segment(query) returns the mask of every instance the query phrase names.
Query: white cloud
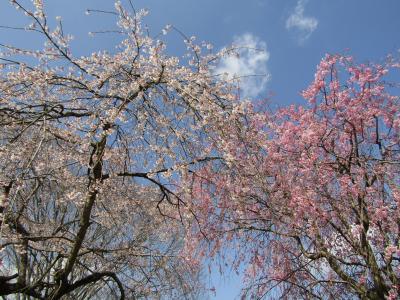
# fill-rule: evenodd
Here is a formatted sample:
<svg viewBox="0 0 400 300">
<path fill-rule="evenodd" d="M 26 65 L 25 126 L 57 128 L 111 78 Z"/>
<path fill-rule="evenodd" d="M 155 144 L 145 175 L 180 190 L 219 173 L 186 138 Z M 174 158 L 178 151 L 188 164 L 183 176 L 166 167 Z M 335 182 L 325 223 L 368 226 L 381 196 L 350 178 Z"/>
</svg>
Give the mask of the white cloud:
<svg viewBox="0 0 400 300">
<path fill-rule="evenodd" d="M 236 50 L 237 55 L 228 55 L 222 58 L 216 69 L 214 70 L 214 74 L 219 75 L 226 75 L 228 79 L 235 80 L 239 82 L 241 97 L 245 98 L 249 97 L 252 98 L 257 97 L 260 93 L 264 91 L 267 83 L 271 77 L 267 67 L 267 62 L 270 56 L 266 43 L 250 33 L 247 33 L 240 36 L 234 37 L 233 46 Z"/>
<path fill-rule="evenodd" d="M 298 0 L 297 4 L 294 10 L 291 14 L 286 21 L 286 29 L 289 30 L 294 29 L 298 34 L 298 40 L 300 44 L 304 43 L 311 35 L 318 25 L 318 20 L 313 17 L 304 16 L 304 10 L 306 3 L 307 5 L 308 0 Z"/>
</svg>

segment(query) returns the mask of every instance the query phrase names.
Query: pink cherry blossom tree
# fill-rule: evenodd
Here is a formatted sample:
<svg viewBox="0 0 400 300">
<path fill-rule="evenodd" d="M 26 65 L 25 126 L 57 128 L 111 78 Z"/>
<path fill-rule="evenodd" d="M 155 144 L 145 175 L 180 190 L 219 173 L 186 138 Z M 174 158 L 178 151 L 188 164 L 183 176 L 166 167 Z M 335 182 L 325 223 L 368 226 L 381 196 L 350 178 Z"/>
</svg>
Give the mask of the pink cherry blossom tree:
<svg viewBox="0 0 400 300">
<path fill-rule="evenodd" d="M 224 163 L 212 163 L 187 179 L 193 185 L 188 194 L 196 199 L 192 203 L 199 221 L 192 228 L 187 247 L 192 252 L 197 248 L 196 254 L 213 255 L 220 253 L 230 245 L 235 252 L 225 251 L 225 255 L 233 260 L 236 268 L 241 264 L 246 266 L 247 288 L 243 290 L 243 298 L 297 299 L 398 299 L 400 286 L 400 105 L 397 83 L 391 83 L 399 66 L 390 59 L 384 64 L 355 64 L 350 56 L 327 55 L 318 66 L 314 81 L 301 95 L 309 102 L 303 106 L 291 106 L 272 113 L 255 112 L 254 104 L 244 103 L 236 108 L 243 117 L 227 121 L 213 141 L 224 157 Z"/>
<path fill-rule="evenodd" d="M 0 214 L 0 296 L 20 294 L 27 298 L 48 299 L 116 299 L 157 298 L 161 296 L 173 298 L 191 298 L 199 293 L 198 268 L 182 257 L 181 252 L 185 230 L 181 221 L 197 222 L 191 206 L 176 193 L 181 177 L 196 173 L 204 162 L 216 159 L 208 133 L 229 114 L 236 98 L 231 85 L 215 78 L 209 68 L 220 56 L 211 54 L 206 45 L 195 45 L 193 37 L 185 40 L 189 54 L 181 61 L 164 53 L 165 43 L 158 38 L 151 38 L 141 23 L 146 12 L 125 9 L 118 0 L 114 5 L 121 42 L 114 53 L 100 51 L 87 56 L 75 57 L 69 45 L 72 37 L 66 33 L 59 17 L 54 27 L 45 12 L 43 0 L 34 0 L 31 6 L 22 1 L 12 0 L 11 4 L 28 17 L 31 22 L 23 29 L 44 41 L 44 49 L 27 49 L 1 44 L 0 69 Z"/>
</svg>

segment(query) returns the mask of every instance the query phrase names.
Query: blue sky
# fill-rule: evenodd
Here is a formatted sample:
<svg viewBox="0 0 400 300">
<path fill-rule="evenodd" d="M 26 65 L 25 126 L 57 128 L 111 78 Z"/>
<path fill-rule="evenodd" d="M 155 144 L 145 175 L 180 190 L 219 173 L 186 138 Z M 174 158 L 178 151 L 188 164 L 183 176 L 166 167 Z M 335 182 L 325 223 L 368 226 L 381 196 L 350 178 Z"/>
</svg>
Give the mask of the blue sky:
<svg viewBox="0 0 400 300">
<path fill-rule="evenodd" d="M 257 92 L 248 92 L 249 96 L 268 97 L 272 96 L 272 103 L 282 105 L 295 102 L 301 103 L 299 92 L 312 80 L 316 65 L 326 53 L 345 52 L 355 56 L 357 61 L 362 62 L 369 60 L 382 61 L 388 53 L 397 54 L 400 47 L 399 31 L 400 27 L 400 2 L 396 0 L 277 0 L 158 0 L 132 0 L 136 8 L 148 8 L 151 12 L 145 19 L 151 34 L 157 35 L 166 24 L 172 24 L 188 36 L 195 35 L 199 41 L 205 40 L 211 42 L 216 50 L 235 42 L 240 44 L 250 40 L 258 47 L 265 48 L 266 59 L 257 60 L 258 69 L 254 70 L 256 74 L 265 74 L 269 76 L 260 84 L 256 82 Z M 73 33 L 75 40 L 73 44 L 76 51 L 82 54 L 101 49 L 112 49 L 116 42 L 116 37 L 108 36 L 88 38 L 87 31 L 113 28 L 113 18 L 103 15 L 84 16 L 85 8 L 113 9 L 113 0 L 48 0 L 46 5 L 51 16 L 62 15 L 65 30 Z M 7 0 L 0 3 L 0 25 L 23 25 L 23 19 L 15 17 L 15 12 L 11 10 Z M 169 52 L 174 53 L 185 48 L 180 37 L 172 32 L 169 36 Z M 18 40 L 18 32 L 11 36 L 9 31 L 2 30 L 0 34 L 0 42 Z M 251 57 L 253 53 L 242 55 L 246 58 Z"/>
<path fill-rule="evenodd" d="M 195 35 L 199 41 L 205 40 L 213 44 L 217 50 L 232 43 L 239 45 L 262 48 L 264 52 L 241 53 L 242 61 L 224 61 L 219 70 L 246 75 L 266 75 L 244 83 L 243 91 L 250 97 L 271 98 L 271 103 L 282 106 L 292 103 L 303 103 L 298 93 L 311 82 L 317 64 L 326 53 L 346 53 L 352 55 L 360 62 L 384 60 L 387 54 L 397 55 L 400 48 L 399 32 L 400 28 L 400 0 L 246 0 L 133 0 L 135 8 L 148 8 L 151 12 L 145 20 L 152 35 L 157 35 L 166 24 L 172 24 L 188 36 Z M 88 31 L 113 28 L 113 19 L 104 15 L 85 15 L 86 8 L 113 9 L 113 0 L 47 0 L 47 6 L 50 16 L 62 15 L 65 31 L 70 32 L 76 37 L 73 46 L 78 54 L 85 54 L 95 50 L 112 49 L 118 40 L 112 36 L 105 36 L 94 38 L 88 38 Z M 233 299 L 240 289 L 240 280 L 234 276 L 224 280 L 213 276 L 218 294 L 212 299 Z M 18 16 L 6 1 L 2 0 L 0 4 L 0 25 L 17 26 L 24 25 L 24 19 Z M 40 45 L 33 37 L 27 39 L 18 32 L 0 30 L 0 43 Z M 185 48 L 178 34 L 169 33 L 169 51 L 173 54 Z"/>
</svg>

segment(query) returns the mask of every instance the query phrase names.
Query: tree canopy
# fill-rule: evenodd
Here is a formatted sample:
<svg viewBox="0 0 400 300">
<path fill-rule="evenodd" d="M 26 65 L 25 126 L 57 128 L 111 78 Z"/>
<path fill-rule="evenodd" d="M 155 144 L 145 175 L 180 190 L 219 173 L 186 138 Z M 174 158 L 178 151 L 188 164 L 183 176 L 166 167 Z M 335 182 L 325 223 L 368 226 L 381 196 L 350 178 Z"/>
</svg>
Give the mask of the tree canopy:
<svg viewBox="0 0 400 300">
<path fill-rule="evenodd" d="M 57 18 L 57 26 L 51 27 L 42 1 L 36 0 L 31 5 L 18 1 L 10 1 L 13 5 L 31 20 L 24 30 L 44 40 L 44 49 L 25 49 L 3 44 L 0 66 L 0 131 L 1 237 L 1 256 L 0 295 L 21 294 L 41 299 L 134 298 L 155 298 L 163 296 L 192 298 L 199 293 L 198 268 L 194 268 L 180 255 L 185 231 L 183 221 L 193 218 L 191 211 L 182 209 L 188 204 L 176 193 L 181 175 L 195 171 L 201 163 L 214 159 L 207 142 L 207 132 L 228 113 L 234 99 L 230 84 L 214 77 L 208 69 L 217 56 L 200 53 L 207 50 L 205 45 L 197 46 L 192 39 L 186 39 L 187 63 L 165 54 L 165 44 L 162 40 L 150 38 L 140 21 L 146 14 L 145 10 L 136 11 L 133 7 L 126 9 L 116 0 L 114 15 L 116 19 L 121 42 L 114 53 L 100 51 L 87 56 L 75 57 L 69 45 L 72 37 L 64 31 L 61 18 Z"/>
<path fill-rule="evenodd" d="M 356 64 L 350 56 L 327 55 L 318 66 L 314 81 L 302 94 L 309 104 L 302 106 L 292 106 L 273 112 L 256 112 L 251 104 L 244 109 L 241 123 L 227 122 L 215 145 L 224 155 L 225 164 L 217 168 L 211 164 L 189 179 L 195 182 L 192 195 L 197 195 L 196 212 L 201 221 L 201 232 L 196 234 L 201 246 L 204 231 L 214 246 L 213 251 L 225 248 L 227 244 L 235 246 L 237 262 L 247 264 L 248 288 L 243 291 L 245 296 L 299 299 L 395 299 L 398 295 L 400 272 L 399 224 L 400 218 L 400 103 L 397 94 L 399 85 L 386 80 L 390 72 L 396 72 L 400 64 L 390 59 L 384 64 Z"/>
<path fill-rule="evenodd" d="M 392 58 L 380 64 L 359 64 L 346 55 L 326 55 L 318 65 L 314 81 L 301 94 L 308 101 L 303 105 L 271 110 L 267 103 L 240 99 L 240 80 L 214 73 L 220 58 L 241 53 L 233 48 L 214 53 L 206 43 L 199 43 L 176 30 L 184 40 L 188 52 L 182 57 L 167 55 L 163 34 L 152 38 L 141 21 L 147 12 L 115 1 L 115 11 L 104 12 L 116 18 L 117 29 L 113 32 L 121 37 L 115 52 L 99 51 L 86 56 L 75 56 L 70 46 L 72 37 L 65 32 L 60 17 L 52 27 L 42 0 L 35 0 L 28 4 L 22 0 L 11 0 L 11 4 L 29 18 L 30 23 L 22 29 L 44 41 L 43 49 L 33 49 L 1 44 L 0 75 L 0 296 L 15 295 L 38 299 L 118 299 L 201 298 L 203 290 L 201 279 L 205 260 L 221 254 L 235 270 L 246 269 L 243 299 L 397 299 L 400 287 L 400 108 L 397 81 L 391 81 L 400 64 Z"/>
</svg>

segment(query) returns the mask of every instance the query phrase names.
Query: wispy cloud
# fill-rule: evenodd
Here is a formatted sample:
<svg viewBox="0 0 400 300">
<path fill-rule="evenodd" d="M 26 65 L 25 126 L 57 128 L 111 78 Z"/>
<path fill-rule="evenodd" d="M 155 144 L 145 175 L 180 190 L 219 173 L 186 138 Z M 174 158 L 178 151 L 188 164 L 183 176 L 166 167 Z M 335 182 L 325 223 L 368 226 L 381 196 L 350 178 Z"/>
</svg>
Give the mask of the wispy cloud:
<svg viewBox="0 0 400 300">
<path fill-rule="evenodd" d="M 238 80 L 242 97 L 246 98 L 248 97 L 252 98 L 256 97 L 265 90 L 266 85 L 271 76 L 268 70 L 267 65 L 270 55 L 267 49 L 267 44 L 255 36 L 249 33 L 247 33 L 242 35 L 234 37 L 233 45 L 237 50 L 237 55 L 228 55 L 222 59 L 217 67 L 214 71 L 214 74 L 224 76 L 224 75 L 233 80 Z"/>
<path fill-rule="evenodd" d="M 298 0 L 297 4 L 292 13 L 286 21 L 286 30 L 295 30 L 298 35 L 298 41 L 301 45 L 307 40 L 318 26 L 318 20 L 313 17 L 305 16 L 304 13 L 305 6 L 309 0 Z"/>
</svg>

